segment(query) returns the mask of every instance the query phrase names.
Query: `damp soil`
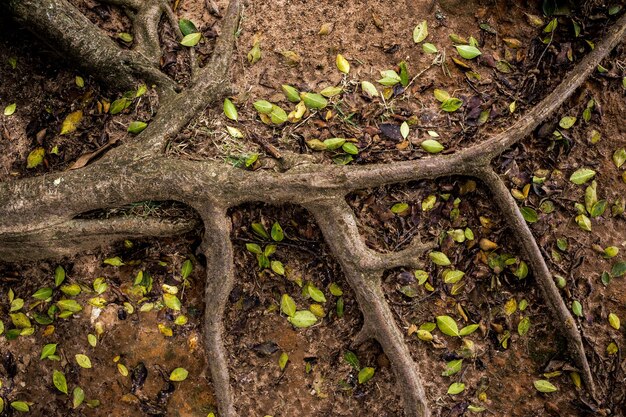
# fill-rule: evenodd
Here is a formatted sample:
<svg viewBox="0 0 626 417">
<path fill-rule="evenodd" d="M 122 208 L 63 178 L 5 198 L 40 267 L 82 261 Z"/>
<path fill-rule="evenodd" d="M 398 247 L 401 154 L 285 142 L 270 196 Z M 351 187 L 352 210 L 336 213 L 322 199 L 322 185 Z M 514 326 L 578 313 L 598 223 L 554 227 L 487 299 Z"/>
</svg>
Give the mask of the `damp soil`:
<svg viewBox="0 0 626 417">
<path fill-rule="evenodd" d="M 457 177 L 361 191 L 348 196 L 367 245 L 384 252 L 402 249 L 414 238 L 435 242 L 466 275 L 458 288 L 443 282 L 442 273 L 425 255 L 422 260 L 432 291 L 417 283 L 413 271 L 400 269 L 385 273 L 384 291 L 420 370 L 434 416 L 472 415 L 467 406 L 485 407 L 485 416 L 583 416 L 606 409 L 615 416 L 624 415 L 624 366 L 621 354 L 607 354 L 609 342 L 624 346 L 624 330 L 610 328 L 607 317 L 611 312 L 626 320 L 625 283 L 621 277 L 604 286 L 600 275 L 626 254 L 625 215 L 611 215 L 611 206 L 625 197 L 624 167 L 617 169 L 611 160 L 614 150 L 626 146 L 626 102 L 621 84 L 626 53 L 622 43 L 603 64 L 609 72 L 592 76 L 549 122 L 494 163 L 512 190 L 531 184 L 529 195 L 519 204 L 536 209 L 539 220 L 531 226 L 552 272 L 566 279 L 562 294 L 568 305 L 578 299 L 584 310 L 578 319 L 596 378 L 607 401 L 595 410 L 571 378 L 575 369 L 530 273 L 524 280 L 514 274 L 522 258 L 517 240 L 500 217 L 483 185 Z M 253 169 L 269 167 L 266 143 L 332 163 L 332 153 L 312 152 L 304 140 L 351 137 L 362 150 L 352 164 L 420 159 L 427 155 L 418 145 L 434 130 L 449 153 L 505 129 L 556 85 L 571 66 L 567 51 L 580 58 L 612 21 L 600 9 L 574 12 L 585 39 L 571 39 L 571 29 L 557 32 L 551 46 L 541 44 L 542 30 L 531 25 L 526 14 L 541 15 L 534 2 L 460 3 L 448 7 L 425 2 L 280 1 L 247 3 L 232 70 L 233 96 L 241 117 L 237 125 L 223 117 L 220 103 L 213 103 L 172 142 L 170 154 L 193 159 L 219 159 L 232 164 L 256 152 L 261 155 Z M 81 312 L 49 324 L 35 324 L 35 333 L 12 340 L 0 336 L 0 398 L 31 403 L 31 415 L 204 416 L 216 409 L 203 349 L 202 330 L 204 267 L 211 260 L 196 256 L 201 233 L 175 240 L 137 241 L 56 261 L 0 265 L 0 320 L 11 329 L 9 290 L 24 301 L 29 315 L 42 314 L 62 296 L 57 289 L 51 302 L 38 303 L 31 295 L 42 287 L 53 287 L 56 267 L 64 267 L 67 282 L 81 285 Z M 231 209 L 237 282 L 226 311 L 225 323 L 231 380 L 241 416 L 403 416 L 402 404 L 388 360 L 377 343 L 353 344 L 363 320 L 352 293 L 309 213 L 295 206 L 274 207 L 258 204 Z M 41 41 L 4 18 L 0 23 L 0 108 L 17 102 L 16 114 L 0 118 L 0 181 L 68 169 L 80 156 L 134 139 L 125 129 L 132 120 L 149 121 L 159 107 L 156 95 L 150 88 L 128 111 L 114 117 L 98 109 L 125 93 L 102 86 L 63 61 Z M 305 92 L 340 85 L 346 92 L 330 108 L 282 129 L 261 124 L 251 103 L 264 98 L 290 109 L 279 88 L 288 83 Z M 412 39 L 413 27 L 425 18 L 429 23 L 429 41 L 442 49 L 451 33 L 477 38 L 485 56 L 468 63 L 481 80 L 468 82 L 467 72 L 448 60 L 449 77 Z M 576 225 L 574 202 L 584 202 L 584 188 L 567 181 L 573 171 L 583 166 L 595 169 L 599 198 L 608 200 L 607 212 L 592 220 L 592 233 Z M 308 282 L 325 292 L 324 315 L 314 327 L 296 330 L 280 313 L 280 296 L 288 293 L 302 309 L 313 303 L 301 290 Z M 377 81 L 380 70 L 395 69 L 403 59 L 417 78 L 404 92 L 395 91 L 385 103 L 362 96 L 356 80 Z M 414 330 L 442 315 L 452 316 L 460 326 L 479 323 L 471 349 L 435 330 L 432 343 L 418 339 Z M 199 1 L 180 0 L 177 15 L 194 20 L 207 39 L 199 47 L 200 61 L 210 54 L 220 20 Z M 133 29 L 122 10 L 93 1 L 73 2 L 113 37 Z M 185 51 L 172 42 L 172 31 L 162 22 L 162 41 L 167 45 L 163 70 L 182 83 L 187 82 Z M 260 267 L 246 243 L 278 246 L 271 258 L 285 265 L 284 276 Z M 562 116 L 580 115 L 591 98 L 596 102 L 588 122 L 579 121 L 560 141 L 550 137 Z M 441 88 L 471 104 L 456 113 L 443 113 L 432 93 Z M 165 284 L 183 289 L 181 311 L 159 308 Z M 261 223 L 269 230 L 276 221 L 282 225 L 286 238 L 277 244 L 252 232 L 251 223 Z M 65 116 L 79 108 L 84 109 L 84 119 L 74 135 L 58 135 Z M 348 351 L 355 353 L 361 365 L 375 368 L 374 378 L 362 385 L 357 370 L 344 359 Z M 104 277 L 109 286 L 102 295 L 107 305 L 101 309 L 90 306 L 95 278 Z M 139 271 L 153 279 L 152 289 L 139 299 L 132 290 Z M 58 392 L 51 381 L 53 368 L 66 374 L 71 396 Z M 47 149 L 42 165 L 27 170 L 27 155 L 37 146 Z M 537 393 L 532 382 L 547 375 L 559 391 L 548 394 Z M 72 411 L 71 389 L 81 386 L 94 409 L 85 403 Z M 342 53 L 352 64 L 349 78 L 335 69 L 335 54 Z M 259 39 L 263 57 L 252 66 L 246 59 L 255 39 Z M 39 360 L 43 345 L 57 343 L 58 360 Z M 471 229 L 475 238 L 456 243 L 447 231 Z M 447 362 L 464 358 L 460 373 L 442 377 Z M 505 254 L 517 259 L 515 264 L 494 271 L 494 260 Z M 190 372 L 185 382 L 169 382 L 170 373 L 181 366 Z M 186 287 L 179 281 L 184 260 L 194 265 Z M 343 315 L 338 314 L 338 298 L 329 292 L 332 283 L 342 288 Z M 90 356 L 92 369 L 80 368 L 74 358 L 79 352 Z M 616 258 L 605 259 L 599 251 L 610 245 L 621 249 Z M 247 138 L 235 140 L 225 132 L 226 125 L 238 127 Z M 446 394 L 453 381 L 466 384 L 461 395 Z M 300 62 L 293 66 L 284 60 L 283 51 L 297 52 Z M 509 73 L 492 68 L 502 58 L 511 64 Z M 402 121 L 412 123 L 408 138 L 398 135 Z M 525 317 L 532 325 L 525 335 L 518 334 L 518 326 Z M 502 38 L 519 39 L 522 48 L 507 48 Z M 126 265 L 116 267 L 102 262 L 118 255 Z M 398 202 L 409 207 L 400 214 L 390 210 Z M 99 335 L 95 348 L 86 341 L 89 333 Z M 510 312 L 511 299 L 528 307 Z M 284 352 L 289 359 L 283 371 L 277 362 Z M 328 35 L 317 34 L 326 22 L 333 26 Z M 601 133 L 601 141 L 590 144 L 593 129 Z M 436 204 L 424 211 L 424 202 L 432 194 Z M 479 114 L 489 109 L 489 120 L 479 124 Z M 567 249 L 558 248 L 556 239 L 567 239 Z M 498 246 L 481 248 L 481 238 Z M 139 311 L 148 303 L 156 304 L 151 311 Z M 84 78 L 85 87 L 77 86 L 76 75 Z M 179 316 L 187 317 L 187 324 L 175 324 Z"/>
</svg>

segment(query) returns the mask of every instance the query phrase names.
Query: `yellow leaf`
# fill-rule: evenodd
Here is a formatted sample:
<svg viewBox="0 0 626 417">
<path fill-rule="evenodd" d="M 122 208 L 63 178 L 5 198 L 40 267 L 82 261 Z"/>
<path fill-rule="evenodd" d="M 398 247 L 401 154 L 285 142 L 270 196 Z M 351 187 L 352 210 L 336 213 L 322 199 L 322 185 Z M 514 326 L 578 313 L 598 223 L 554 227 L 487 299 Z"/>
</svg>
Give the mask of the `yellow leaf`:
<svg viewBox="0 0 626 417">
<path fill-rule="evenodd" d="M 60 134 L 62 135 L 70 133 L 76 130 L 77 126 L 83 118 L 83 111 L 79 110 L 69 114 L 65 119 L 62 124 L 62 128 Z"/>
<path fill-rule="evenodd" d="M 41 164 L 43 161 L 45 154 L 45 149 L 41 147 L 39 147 L 30 152 L 27 158 L 27 168 L 29 169 L 34 168 Z"/>
<path fill-rule="evenodd" d="M 336 57 L 336 65 L 339 71 L 345 74 L 348 74 L 350 69 L 350 65 L 349 63 L 343 55 L 339 54 Z"/>
</svg>

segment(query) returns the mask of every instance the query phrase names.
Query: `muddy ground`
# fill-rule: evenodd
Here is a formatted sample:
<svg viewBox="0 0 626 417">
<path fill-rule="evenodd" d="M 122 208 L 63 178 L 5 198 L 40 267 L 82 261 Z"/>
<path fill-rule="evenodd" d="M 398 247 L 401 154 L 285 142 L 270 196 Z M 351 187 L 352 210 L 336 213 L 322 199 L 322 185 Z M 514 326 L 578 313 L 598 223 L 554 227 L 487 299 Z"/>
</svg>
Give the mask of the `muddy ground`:
<svg viewBox="0 0 626 417">
<path fill-rule="evenodd" d="M 625 171 L 613 162 L 613 152 L 626 146 L 625 93 L 626 48 L 623 43 L 611 55 L 566 105 L 534 134 L 502 156 L 496 166 L 524 207 L 533 208 L 538 217 L 531 227 L 556 278 L 563 280 L 562 294 L 568 304 L 581 302 L 580 325 L 604 401 L 598 406 L 589 401 L 576 381 L 575 369 L 530 273 L 520 279 L 521 251 L 482 184 L 457 177 L 361 191 L 348 196 L 367 244 L 384 252 L 403 248 L 415 237 L 438 241 L 439 247 L 465 275 L 458 285 L 444 283 L 442 271 L 425 256 L 421 261 L 429 279 L 420 284 L 412 270 L 392 270 L 385 275 L 384 289 L 420 370 L 434 415 L 557 416 L 624 415 L 624 329 L 609 326 L 609 313 L 626 320 L 625 277 L 601 278 L 626 256 Z M 360 164 L 424 158 L 421 142 L 434 135 L 449 153 L 505 129 L 555 86 L 615 19 L 607 7 L 573 8 L 570 16 L 558 15 L 558 29 L 550 36 L 543 30 L 550 20 L 534 2 L 465 2 L 450 7 L 433 2 L 331 2 L 249 2 L 244 11 L 233 69 L 233 100 L 239 111 L 238 123 L 224 118 L 221 103 L 213 103 L 175 139 L 167 151 L 174 156 L 241 164 L 257 152 L 261 156 L 249 169 L 269 169 L 272 159 L 267 146 L 304 153 L 322 161 Z M 26 401 L 35 416 L 205 416 L 216 409 L 202 348 L 203 266 L 212 261 L 196 255 L 202 230 L 179 239 L 123 242 L 102 252 L 78 254 L 68 259 L 26 264 L 0 264 L 0 318 L 2 322 L 0 388 L 6 415 L 19 415 L 8 403 Z M 388 360 L 377 343 L 353 344 L 362 321 L 354 296 L 310 215 L 300 207 L 275 207 L 257 204 L 231 210 L 237 281 L 226 315 L 226 341 L 237 405 L 241 416 L 402 416 L 402 406 Z M 125 113 L 113 116 L 98 111 L 104 100 L 113 101 L 124 93 L 102 85 L 65 62 L 45 44 L 5 18 L 0 21 L 0 108 L 16 102 L 16 113 L 0 117 L 0 177 L 1 181 L 67 169 L 82 155 L 132 139 L 125 129 L 132 119 L 148 121 L 158 108 L 158 98 L 150 89 Z M 264 98 L 292 110 L 280 89 L 286 83 L 306 92 L 341 85 L 343 92 L 332 99 L 329 108 L 279 128 L 262 124 L 251 103 Z M 314 302 L 301 291 L 308 282 L 323 292 L 326 300 L 318 324 L 306 329 L 295 329 L 280 312 L 281 295 L 288 294 L 304 309 Z M 580 167 L 594 168 L 598 200 L 607 200 L 606 211 L 591 220 L 591 231 L 583 230 L 575 220 L 587 186 L 572 184 L 569 176 Z M 197 49 L 201 60 L 210 54 L 220 20 L 200 1 L 180 0 L 177 16 L 193 20 L 206 39 Z M 121 11 L 92 0 L 75 0 L 75 4 L 113 37 L 133 29 Z M 187 81 L 185 52 L 163 21 L 164 70 L 181 82 Z M 476 322 L 478 330 L 463 340 L 433 330 L 434 341 L 419 340 L 416 330 L 444 315 L 452 316 L 461 327 Z M 123 214 L 178 216 L 190 214 L 182 207 L 157 202 L 89 215 L 104 216 Z M 306 140 L 351 137 L 361 151 L 348 162 L 341 153 L 313 151 Z M 472 69 L 462 68 L 450 59 L 458 56 L 448 36 L 475 37 L 484 55 L 474 60 L 459 60 Z M 377 82 L 382 70 L 396 69 L 405 60 L 413 83 L 387 92 Z M 245 244 L 277 245 L 271 259 L 283 262 L 284 274 L 261 267 Z M 446 54 L 426 54 L 412 39 L 413 28 L 424 19 L 429 23 L 428 41 Z M 50 319 L 48 308 L 64 298 L 75 299 L 83 309 L 67 318 Z M 466 103 L 457 113 L 442 112 L 433 89 L 445 90 Z M 12 314 L 23 311 L 33 323 L 33 333 L 11 339 Z M 58 135 L 65 116 L 81 106 L 86 116 L 72 135 Z M 283 227 L 285 238 L 277 243 L 252 231 L 252 223 L 262 223 L 268 231 L 276 221 Z M 346 361 L 346 352 L 354 352 L 362 367 L 375 368 L 373 379 L 359 384 L 357 369 Z M 37 146 L 47 149 L 43 164 L 29 170 L 26 159 Z M 386 99 L 365 97 L 358 85 L 364 80 L 373 82 Z M 563 116 L 577 116 L 577 122 L 557 139 L 552 135 Z M 65 372 L 69 395 L 60 392 L 53 384 L 53 369 Z M 180 310 L 165 306 L 163 295 L 177 287 Z M 334 60 L 339 52 L 351 63 L 349 76 L 338 72 Z M 559 390 L 549 393 L 538 393 L 532 382 L 547 379 Z M 252 66 L 246 58 L 256 39 L 260 41 L 261 59 Z M 462 371 L 442 377 L 448 362 L 463 358 Z M 190 374 L 182 383 L 169 381 L 171 371 L 184 367 Z M 57 343 L 56 358 L 39 359 L 44 345 Z M 74 408 L 72 392 L 78 385 L 85 391 L 85 401 Z M 39 300 L 31 296 L 40 288 L 54 288 L 51 299 Z M 90 370 L 79 366 L 74 355 L 86 354 L 92 362 Z M 81 294 L 70 296 L 60 290 L 71 283 L 80 285 Z M 98 296 L 94 281 L 101 276 L 109 286 Z M 246 138 L 231 138 L 225 126 L 237 127 Z M 466 384 L 461 394 L 447 394 L 450 384 Z M 61 266 L 66 280 L 56 288 L 55 273 Z M 403 138 L 398 127 L 407 120 L 411 132 Z M 587 120 L 582 116 L 591 98 L 595 101 Z M 282 353 L 289 357 L 284 371 L 278 364 Z M 617 256 L 607 258 L 606 247 L 618 248 Z M 88 333 L 97 337 L 95 347 L 88 343 Z M 194 267 L 183 280 L 183 265 Z M 530 324 L 526 333 L 518 331 L 520 323 Z M 24 306 L 16 309 L 15 299 L 23 299 Z M 582 27 L 576 38 L 573 21 Z M 117 256 L 124 265 L 110 265 Z M 318 34 L 325 23 L 330 33 Z M 602 139 L 591 143 L 596 130 Z"/>
</svg>

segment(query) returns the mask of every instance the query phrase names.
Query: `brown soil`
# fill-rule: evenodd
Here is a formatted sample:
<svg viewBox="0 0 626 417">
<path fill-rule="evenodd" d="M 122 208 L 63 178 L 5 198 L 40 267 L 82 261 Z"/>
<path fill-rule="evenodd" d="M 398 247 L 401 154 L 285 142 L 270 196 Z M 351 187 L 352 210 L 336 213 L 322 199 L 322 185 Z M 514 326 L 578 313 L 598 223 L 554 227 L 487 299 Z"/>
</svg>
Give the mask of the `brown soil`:
<svg viewBox="0 0 626 417">
<path fill-rule="evenodd" d="M 332 164 L 330 153 L 316 153 L 305 147 L 304 138 L 354 137 L 362 151 L 353 164 L 423 158 L 419 144 L 430 130 L 437 131 L 446 150 L 459 149 L 509 126 L 561 79 L 571 65 L 563 56 L 567 33 L 543 55 L 542 30 L 529 25 L 525 13 L 540 14 L 539 10 L 522 2 L 499 2 L 493 7 L 466 2 L 457 7 L 441 9 L 429 1 L 397 3 L 334 0 L 320 4 L 312 2 L 251 2 L 245 9 L 233 71 L 233 95 L 241 120 L 236 126 L 249 138 L 260 137 L 281 149 L 309 153 Z M 573 366 L 532 278 L 518 279 L 509 268 L 497 274 L 487 264 L 491 253 L 519 255 L 520 250 L 480 182 L 475 189 L 463 178 L 447 178 L 359 192 L 349 197 L 368 245 L 383 252 L 401 249 L 417 234 L 440 242 L 442 251 L 465 273 L 465 285 L 456 296 L 441 278 L 441 271 L 423 258 L 434 292 L 416 285 L 409 270 L 388 271 L 384 290 L 417 363 L 435 416 L 462 416 L 470 403 L 498 416 L 575 416 L 592 414 L 570 377 Z M 205 416 L 216 409 L 202 348 L 203 265 L 211 259 L 194 259 L 199 236 L 174 241 L 135 242 L 131 250 L 121 244 L 105 253 L 89 253 L 56 262 L 0 265 L 0 320 L 9 328 L 9 289 L 26 301 L 26 311 L 45 313 L 31 296 L 38 288 L 52 286 L 55 266 L 63 265 L 70 281 L 90 289 L 95 278 L 105 277 L 110 287 L 103 295 L 108 305 L 97 315 L 87 301 L 96 294 L 81 293 L 76 299 L 85 309 L 71 318 L 36 327 L 34 335 L 1 341 L 0 398 L 32 402 L 31 415 L 136 416 L 140 415 Z M 387 359 L 377 343 L 354 344 L 362 319 L 352 293 L 309 214 L 301 208 L 254 205 L 231 210 L 238 280 L 225 319 L 231 378 L 241 416 L 401 416 L 403 406 Z M 624 331 L 608 327 L 607 315 L 613 312 L 626 321 L 626 290 L 622 277 L 604 287 L 599 276 L 626 253 L 625 216 L 610 216 L 611 205 L 626 195 L 626 185 L 610 156 L 626 143 L 624 90 L 621 85 L 626 55 L 623 43 L 605 64 L 610 76 L 595 75 L 549 124 L 568 114 L 580 116 L 590 97 L 597 103 L 589 123 L 578 122 L 566 143 L 535 135 L 500 158 L 498 170 L 506 175 L 510 188 L 520 188 L 542 169 L 550 171 L 544 185 L 535 185 L 523 205 L 536 208 L 540 218 L 532 227 L 552 271 L 568 281 L 562 293 L 568 303 L 580 299 L 585 314 L 579 320 L 611 415 L 624 415 L 624 365 L 620 356 L 606 354 L 609 342 L 624 346 Z M 103 90 L 86 75 L 75 72 L 38 41 L 8 22 L 0 22 L 0 109 L 16 101 L 18 111 L 11 117 L 0 117 L 0 180 L 67 169 L 79 156 L 97 150 L 110 141 L 133 140 L 125 128 L 131 120 L 149 120 L 158 105 L 155 93 L 148 93 L 131 113 L 114 117 L 97 113 L 97 100 L 114 100 L 124 92 Z M 213 105 L 176 138 L 168 152 L 189 158 L 234 160 L 265 149 L 256 139 L 236 140 L 227 135 L 221 105 Z M 251 103 L 262 98 L 292 108 L 279 91 L 285 82 L 307 92 L 341 84 L 347 92 L 333 103 L 331 116 L 321 112 L 305 122 L 280 129 L 261 125 Z M 463 72 L 449 61 L 449 78 L 412 39 L 413 26 L 425 18 L 429 23 L 429 41 L 453 56 L 449 33 L 475 37 L 496 60 L 513 53 L 511 73 L 494 71 L 487 58 L 471 64 L 482 80 L 468 83 Z M 462 356 L 460 340 L 437 333 L 434 343 L 419 340 L 409 329 L 448 314 L 464 325 L 480 322 L 480 329 L 469 338 L 476 344 L 459 374 L 442 377 L 446 362 Z M 326 294 L 326 317 L 311 329 L 294 329 L 279 312 L 281 294 L 290 294 L 301 308 L 311 303 L 302 296 L 296 279 L 312 282 Z M 356 80 L 378 80 L 380 70 L 393 69 L 404 59 L 412 75 L 424 71 L 406 91 L 383 106 L 360 95 Z M 574 202 L 583 202 L 584 187 L 568 182 L 569 175 L 583 165 L 597 170 L 598 196 L 609 201 L 607 212 L 594 220 L 591 234 L 576 226 Z M 250 224 L 261 221 L 269 228 L 276 220 L 285 228 L 286 239 L 273 256 L 287 267 L 285 276 L 259 270 L 254 256 L 245 249 L 245 243 L 269 244 L 251 232 Z M 167 310 L 139 312 L 140 304 L 160 300 L 163 284 L 179 285 L 181 262 L 192 258 L 194 267 L 180 313 Z M 122 12 L 94 1 L 74 2 L 112 35 L 132 28 Z M 490 121 L 479 127 L 470 107 L 453 114 L 443 113 L 433 95 L 433 88 L 444 89 L 480 109 L 491 109 Z M 205 10 L 202 1 L 181 0 L 177 15 L 194 20 L 209 40 L 217 19 Z M 58 136 L 62 120 L 82 102 L 88 102 L 85 119 L 76 135 Z M 127 293 L 139 271 L 149 272 L 154 279 L 153 290 L 140 302 Z M 355 352 L 362 365 L 376 368 L 375 376 L 367 384 L 358 384 L 356 371 L 343 359 L 347 350 Z M 79 384 L 88 398 L 100 400 L 100 407 L 71 410 L 71 390 Z M 38 145 L 49 150 L 44 165 L 30 171 L 24 166 L 28 153 Z M 381 124 L 399 125 L 404 119 L 415 122 L 407 139 L 384 133 Z M 52 386 L 52 369 L 64 369 L 70 388 L 70 398 Z M 584 35 L 595 40 L 607 21 L 575 15 L 586 23 Z M 548 372 L 561 372 L 549 378 L 559 392 L 541 395 L 532 386 Z M 337 299 L 327 290 L 332 282 L 344 290 L 345 316 L 336 316 Z M 470 227 L 476 239 L 456 244 L 445 232 Z M 58 342 L 59 362 L 38 359 L 42 346 Z M 251 66 L 245 58 L 257 35 L 261 41 L 262 59 Z M 182 51 L 173 51 L 172 76 L 184 82 Z M 342 53 L 353 67 L 347 79 L 335 69 L 335 54 Z M 504 305 L 511 299 L 528 301 L 527 310 L 506 315 Z M 170 383 L 168 374 L 178 366 L 189 370 L 188 380 Z M 621 250 L 617 258 L 605 260 L 596 247 L 616 246 Z M 89 355 L 94 368 L 80 369 L 73 358 L 77 352 Z M 98 322 L 105 329 L 94 349 L 86 341 Z M 296 51 L 302 62 L 293 66 L 286 63 L 281 51 Z M 118 268 L 104 265 L 102 260 L 119 255 L 127 265 Z M 518 323 L 527 316 L 533 325 L 525 336 L 518 335 Z M 467 389 L 459 395 L 446 394 L 452 382 L 463 382 Z M 434 209 L 424 212 L 421 203 L 430 194 L 438 196 Z M 501 38 L 517 38 L 523 46 L 519 51 L 505 47 Z M 409 204 L 409 214 L 395 215 L 389 208 L 400 202 Z M 593 145 L 586 141 L 592 128 L 602 132 L 602 141 Z M 479 249 L 483 237 L 499 244 L 495 251 Z M 118 356 L 131 373 L 124 377 L 113 360 Z M 583 55 L 585 42 L 573 40 L 574 55 Z M 548 198 L 556 210 L 545 214 L 538 208 Z M 317 35 L 323 23 L 334 24 L 330 35 Z M 277 361 L 283 351 L 290 357 L 283 372 Z M 570 246 L 564 251 L 556 247 L 557 238 L 566 238 Z M 451 219 L 455 198 L 460 198 L 458 219 Z M 158 324 L 173 328 L 171 338 L 160 333 Z M 416 290 L 410 298 L 399 290 L 408 284 Z M 190 319 L 180 327 L 173 320 L 182 313 Z M 200 56 L 209 56 L 210 40 L 200 49 Z M 76 86 L 75 75 L 84 75 L 85 88 Z M 479 23 L 488 23 L 497 36 L 480 29 Z M 10 57 L 17 57 L 18 71 L 7 64 Z M 135 312 L 124 312 L 124 302 L 131 302 Z M 145 365 L 148 377 L 141 383 L 141 364 Z M 509 114 L 510 102 L 517 101 L 516 112 Z M 501 337 L 510 332 L 506 349 Z M 59 155 L 49 153 L 57 145 Z"/>
</svg>

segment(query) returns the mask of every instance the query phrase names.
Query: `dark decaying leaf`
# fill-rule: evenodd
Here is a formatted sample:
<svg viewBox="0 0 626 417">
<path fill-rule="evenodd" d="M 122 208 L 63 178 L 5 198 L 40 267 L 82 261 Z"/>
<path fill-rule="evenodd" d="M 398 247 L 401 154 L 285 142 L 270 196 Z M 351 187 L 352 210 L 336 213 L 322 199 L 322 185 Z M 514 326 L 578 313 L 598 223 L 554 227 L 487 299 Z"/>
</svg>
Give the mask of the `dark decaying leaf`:
<svg viewBox="0 0 626 417">
<path fill-rule="evenodd" d="M 399 142 L 404 141 L 400 130 L 400 126 L 395 124 L 384 123 L 379 126 L 380 131 L 384 136 L 388 138 Z"/>
<path fill-rule="evenodd" d="M 273 341 L 266 341 L 261 343 L 260 343 L 253 346 L 252 349 L 254 352 L 260 356 L 269 356 L 273 354 L 279 350 L 279 346 Z"/>
</svg>

